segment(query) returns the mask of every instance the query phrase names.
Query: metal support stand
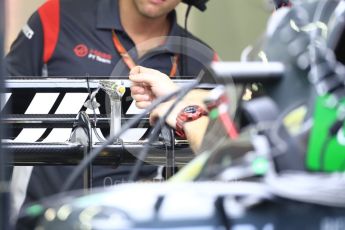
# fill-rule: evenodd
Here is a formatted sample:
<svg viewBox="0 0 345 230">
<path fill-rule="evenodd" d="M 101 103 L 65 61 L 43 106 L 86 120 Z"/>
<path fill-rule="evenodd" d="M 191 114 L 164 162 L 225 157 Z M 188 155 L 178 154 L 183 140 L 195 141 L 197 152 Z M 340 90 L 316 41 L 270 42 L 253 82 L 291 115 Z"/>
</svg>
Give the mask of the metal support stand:
<svg viewBox="0 0 345 230">
<path fill-rule="evenodd" d="M 83 158 L 86 158 L 91 151 L 92 149 L 93 144 L 92 131 L 92 127 L 91 122 L 89 117 L 85 111 L 81 111 L 77 116 L 77 118 L 73 126 L 73 130 L 70 137 L 70 142 L 80 146 L 83 150 Z M 83 176 L 83 186 L 85 193 L 91 192 L 90 191 L 92 187 L 92 163 L 91 161 L 87 168 L 85 168 Z"/>
<path fill-rule="evenodd" d="M 86 126 L 87 124 L 88 138 L 88 143 L 85 147 L 84 157 L 88 157 L 86 156 L 91 152 L 93 143 L 92 134 L 92 127 L 91 122 L 88 115 L 87 116 L 86 112 L 81 112 L 81 114 L 84 118 Z M 90 163 L 86 169 L 84 171 L 84 190 L 86 194 L 90 192 L 91 192 L 92 188 L 93 170 L 92 162 L 90 162 Z"/>
<path fill-rule="evenodd" d="M 114 135 L 120 131 L 121 127 L 121 119 L 122 107 L 121 100 L 117 99 L 112 99 L 110 96 L 111 108 L 111 112 L 110 117 L 111 115 L 110 130 L 110 134 L 113 135 Z"/>
<path fill-rule="evenodd" d="M 99 104 L 95 101 L 95 97 L 99 89 L 104 90 L 107 94 L 110 100 L 111 107 L 110 116 L 110 135 L 114 135 L 120 131 L 121 127 L 121 112 L 122 108 L 121 99 L 125 92 L 125 88 L 121 82 L 117 81 L 105 80 L 101 80 L 96 91 L 92 95 L 91 93 L 90 100 L 83 106 L 89 107 L 95 110 L 95 106 L 99 106 Z M 83 179 L 84 185 L 84 189 L 85 193 L 89 192 L 92 188 L 92 163 L 84 170 Z M 89 136 L 89 142 L 90 142 L 84 152 L 84 157 L 87 157 L 91 150 L 92 146 L 92 129 L 90 120 L 87 114 L 82 112 L 81 114 L 84 118 L 84 123 L 87 123 L 88 134 Z M 120 141 L 119 139 L 114 142 L 119 143 Z"/>
<path fill-rule="evenodd" d="M 100 88 L 106 92 L 110 100 L 111 107 L 110 118 L 111 116 L 110 129 L 110 135 L 113 135 L 119 132 L 121 128 L 121 124 L 122 106 L 121 100 L 126 90 L 124 86 L 122 81 L 106 80 L 101 80 L 100 83 Z M 120 140 L 116 140 L 115 143 L 120 143 Z"/>
</svg>

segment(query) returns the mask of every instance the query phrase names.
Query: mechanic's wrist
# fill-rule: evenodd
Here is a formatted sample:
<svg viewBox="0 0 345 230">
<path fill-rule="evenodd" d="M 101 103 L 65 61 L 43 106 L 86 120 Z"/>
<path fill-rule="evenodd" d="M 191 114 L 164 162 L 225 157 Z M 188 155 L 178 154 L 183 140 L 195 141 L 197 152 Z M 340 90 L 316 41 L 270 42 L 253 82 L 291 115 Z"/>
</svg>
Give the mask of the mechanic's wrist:
<svg viewBox="0 0 345 230">
<path fill-rule="evenodd" d="M 188 101 L 194 102 L 194 104 L 198 104 L 199 106 L 203 106 L 204 104 L 203 102 L 205 98 L 209 96 L 209 90 L 199 89 L 193 89 L 186 95 L 185 100 Z"/>
<path fill-rule="evenodd" d="M 200 148 L 202 144 L 203 139 L 206 133 L 207 128 L 209 123 L 209 117 L 207 116 L 202 116 L 202 117 L 194 121 L 188 122 L 184 124 L 184 130 L 186 137 L 189 142 L 191 148 L 196 154 Z"/>
<path fill-rule="evenodd" d="M 176 121 L 179 114 L 181 110 L 182 110 L 189 105 L 191 105 L 185 102 L 186 101 L 182 101 L 178 103 L 173 110 L 169 115 L 166 121 L 168 125 L 172 128 L 176 130 Z"/>
</svg>

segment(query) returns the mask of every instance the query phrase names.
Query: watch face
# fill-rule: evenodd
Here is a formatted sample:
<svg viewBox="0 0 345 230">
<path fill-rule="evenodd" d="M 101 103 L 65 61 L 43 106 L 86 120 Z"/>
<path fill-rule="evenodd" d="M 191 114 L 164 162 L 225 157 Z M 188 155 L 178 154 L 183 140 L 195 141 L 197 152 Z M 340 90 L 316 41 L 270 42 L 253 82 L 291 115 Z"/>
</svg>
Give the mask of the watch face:
<svg viewBox="0 0 345 230">
<path fill-rule="evenodd" d="M 185 108 L 184 111 L 186 113 L 195 113 L 196 111 L 196 110 L 195 106 L 189 106 Z"/>
</svg>

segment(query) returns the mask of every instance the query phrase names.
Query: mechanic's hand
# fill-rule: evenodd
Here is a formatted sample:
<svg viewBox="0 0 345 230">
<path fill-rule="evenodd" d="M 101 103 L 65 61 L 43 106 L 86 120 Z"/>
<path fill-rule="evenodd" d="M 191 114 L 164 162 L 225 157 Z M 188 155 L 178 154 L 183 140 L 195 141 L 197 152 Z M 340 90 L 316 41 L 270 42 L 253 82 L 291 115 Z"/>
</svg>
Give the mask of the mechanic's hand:
<svg viewBox="0 0 345 230">
<path fill-rule="evenodd" d="M 173 92 L 177 91 L 179 88 L 168 76 L 156 70 L 139 66 L 135 66 L 130 72 L 129 78 L 132 82 L 131 90 L 131 94 L 133 98 L 136 102 L 136 106 L 139 108 L 145 108 L 150 105 L 153 100 L 158 97 L 164 96 Z"/>
</svg>

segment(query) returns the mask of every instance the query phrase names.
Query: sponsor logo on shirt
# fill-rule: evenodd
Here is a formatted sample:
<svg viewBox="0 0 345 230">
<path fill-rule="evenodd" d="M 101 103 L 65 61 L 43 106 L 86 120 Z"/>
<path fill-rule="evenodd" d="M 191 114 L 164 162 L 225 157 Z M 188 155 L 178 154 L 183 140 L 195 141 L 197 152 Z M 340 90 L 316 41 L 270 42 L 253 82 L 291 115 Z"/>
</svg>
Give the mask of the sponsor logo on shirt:
<svg viewBox="0 0 345 230">
<path fill-rule="evenodd" d="M 90 49 L 84 44 L 77 44 L 79 45 L 75 46 L 74 51 L 75 55 L 80 58 L 84 58 L 86 57 L 89 59 L 99 62 L 107 64 L 111 64 L 112 57 L 111 55 L 100 51 L 95 49 Z"/>
<path fill-rule="evenodd" d="M 88 52 L 88 48 L 87 46 L 83 44 L 81 44 L 77 45 L 74 49 L 74 53 L 77 54 L 75 55 L 81 58 L 85 57 L 88 54 L 89 50 Z"/>
</svg>

